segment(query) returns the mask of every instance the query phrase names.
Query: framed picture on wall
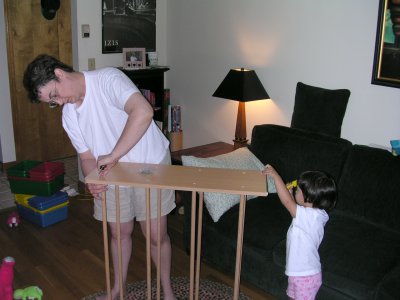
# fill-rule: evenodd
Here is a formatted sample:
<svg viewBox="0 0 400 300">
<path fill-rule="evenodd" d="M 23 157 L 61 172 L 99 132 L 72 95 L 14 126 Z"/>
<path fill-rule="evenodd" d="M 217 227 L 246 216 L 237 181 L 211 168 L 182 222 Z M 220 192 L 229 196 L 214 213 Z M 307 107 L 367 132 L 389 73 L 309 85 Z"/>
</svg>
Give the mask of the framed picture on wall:
<svg viewBox="0 0 400 300">
<path fill-rule="evenodd" d="M 146 61 L 145 48 L 123 48 L 123 68 L 127 70 L 140 69 L 145 67 L 146 65 Z"/>
<path fill-rule="evenodd" d="M 377 26 L 375 52 L 373 67 L 372 84 L 382 85 L 391 87 L 400 88 L 400 0 L 379 0 L 379 9 Z"/>
<path fill-rule="evenodd" d="M 131 47 L 133 45 L 145 48 L 148 52 L 156 51 L 156 0 L 102 0 L 102 53 L 121 53 L 123 48 Z"/>
</svg>

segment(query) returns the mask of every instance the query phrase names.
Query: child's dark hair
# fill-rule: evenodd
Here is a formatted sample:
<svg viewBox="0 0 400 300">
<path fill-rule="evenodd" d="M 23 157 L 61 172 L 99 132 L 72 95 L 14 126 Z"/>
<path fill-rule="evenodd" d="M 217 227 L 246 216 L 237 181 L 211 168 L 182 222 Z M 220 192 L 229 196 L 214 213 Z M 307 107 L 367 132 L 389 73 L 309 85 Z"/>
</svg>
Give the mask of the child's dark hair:
<svg viewBox="0 0 400 300">
<path fill-rule="evenodd" d="M 313 208 L 323 209 L 327 211 L 333 209 L 336 203 L 337 193 L 336 184 L 332 176 L 324 172 L 320 171 L 306 171 L 301 174 L 298 181 L 298 186 L 302 190 L 305 202 L 312 203 Z"/>
</svg>

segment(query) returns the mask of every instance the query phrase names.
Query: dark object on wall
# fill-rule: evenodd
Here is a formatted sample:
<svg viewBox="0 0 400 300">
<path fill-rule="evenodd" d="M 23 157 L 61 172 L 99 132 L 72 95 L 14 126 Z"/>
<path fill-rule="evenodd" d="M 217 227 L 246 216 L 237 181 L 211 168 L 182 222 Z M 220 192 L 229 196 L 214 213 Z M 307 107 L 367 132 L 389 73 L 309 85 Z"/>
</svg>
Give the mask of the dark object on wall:
<svg viewBox="0 0 400 300">
<path fill-rule="evenodd" d="M 341 133 L 342 122 L 344 117 L 350 95 L 350 91 L 346 89 L 339 89 L 333 90 L 307 85 L 298 81 L 296 91 L 295 100 L 295 104 L 291 122 L 291 127 L 310 131 L 331 136 L 340 137 Z"/>
<path fill-rule="evenodd" d="M 375 50 L 374 63 L 373 62 L 372 84 L 388 86 L 396 88 L 400 88 L 400 1 L 396 0 L 379 0 L 379 9 L 377 27 Z"/>
<path fill-rule="evenodd" d="M 51 20 L 54 19 L 55 16 L 57 11 L 60 7 L 60 0 L 41 0 L 41 9 L 43 17 L 47 19 L 47 20 Z"/>
</svg>

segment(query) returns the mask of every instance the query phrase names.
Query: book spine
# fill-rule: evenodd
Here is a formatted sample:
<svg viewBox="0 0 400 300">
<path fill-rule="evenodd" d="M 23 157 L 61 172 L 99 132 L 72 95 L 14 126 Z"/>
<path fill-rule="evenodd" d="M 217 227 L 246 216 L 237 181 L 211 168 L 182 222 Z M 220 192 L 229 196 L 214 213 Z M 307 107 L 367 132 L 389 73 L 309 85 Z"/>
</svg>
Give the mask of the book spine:
<svg viewBox="0 0 400 300">
<path fill-rule="evenodd" d="M 169 130 L 170 132 L 170 125 L 169 121 L 170 119 L 169 115 L 170 97 L 170 89 L 166 88 L 165 90 L 164 88 L 164 93 L 163 98 L 164 96 L 163 103 L 163 126 L 162 130 L 164 133 L 165 135 Z"/>
<path fill-rule="evenodd" d="M 176 105 L 171 107 L 172 126 L 171 131 L 174 132 L 178 132 L 182 131 L 181 124 L 181 107 L 178 105 Z"/>
<path fill-rule="evenodd" d="M 146 89 L 140 89 L 140 90 L 142 94 L 151 105 L 153 108 L 154 110 L 155 108 L 155 93 L 150 90 Z"/>
</svg>

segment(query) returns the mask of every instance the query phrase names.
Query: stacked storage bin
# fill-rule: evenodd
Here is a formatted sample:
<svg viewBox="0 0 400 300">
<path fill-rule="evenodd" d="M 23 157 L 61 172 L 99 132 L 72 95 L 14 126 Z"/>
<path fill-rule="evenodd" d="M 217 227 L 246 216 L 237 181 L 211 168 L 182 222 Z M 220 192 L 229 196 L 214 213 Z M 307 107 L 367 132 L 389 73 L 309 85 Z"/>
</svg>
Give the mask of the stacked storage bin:
<svg viewBox="0 0 400 300">
<path fill-rule="evenodd" d="M 13 167 L 7 169 L 7 176 L 10 184 L 11 192 L 14 193 L 18 211 L 22 218 L 26 219 L 42 227 L 46 227 L 53 224 L 66 219 L 68 215 L 68 193 L 59 191 L 64 185 L 64 172 L 65 174 L 64 164 L 60 162 L 47 162 L 33 161 L 25 160 Z"/>
</svg>

